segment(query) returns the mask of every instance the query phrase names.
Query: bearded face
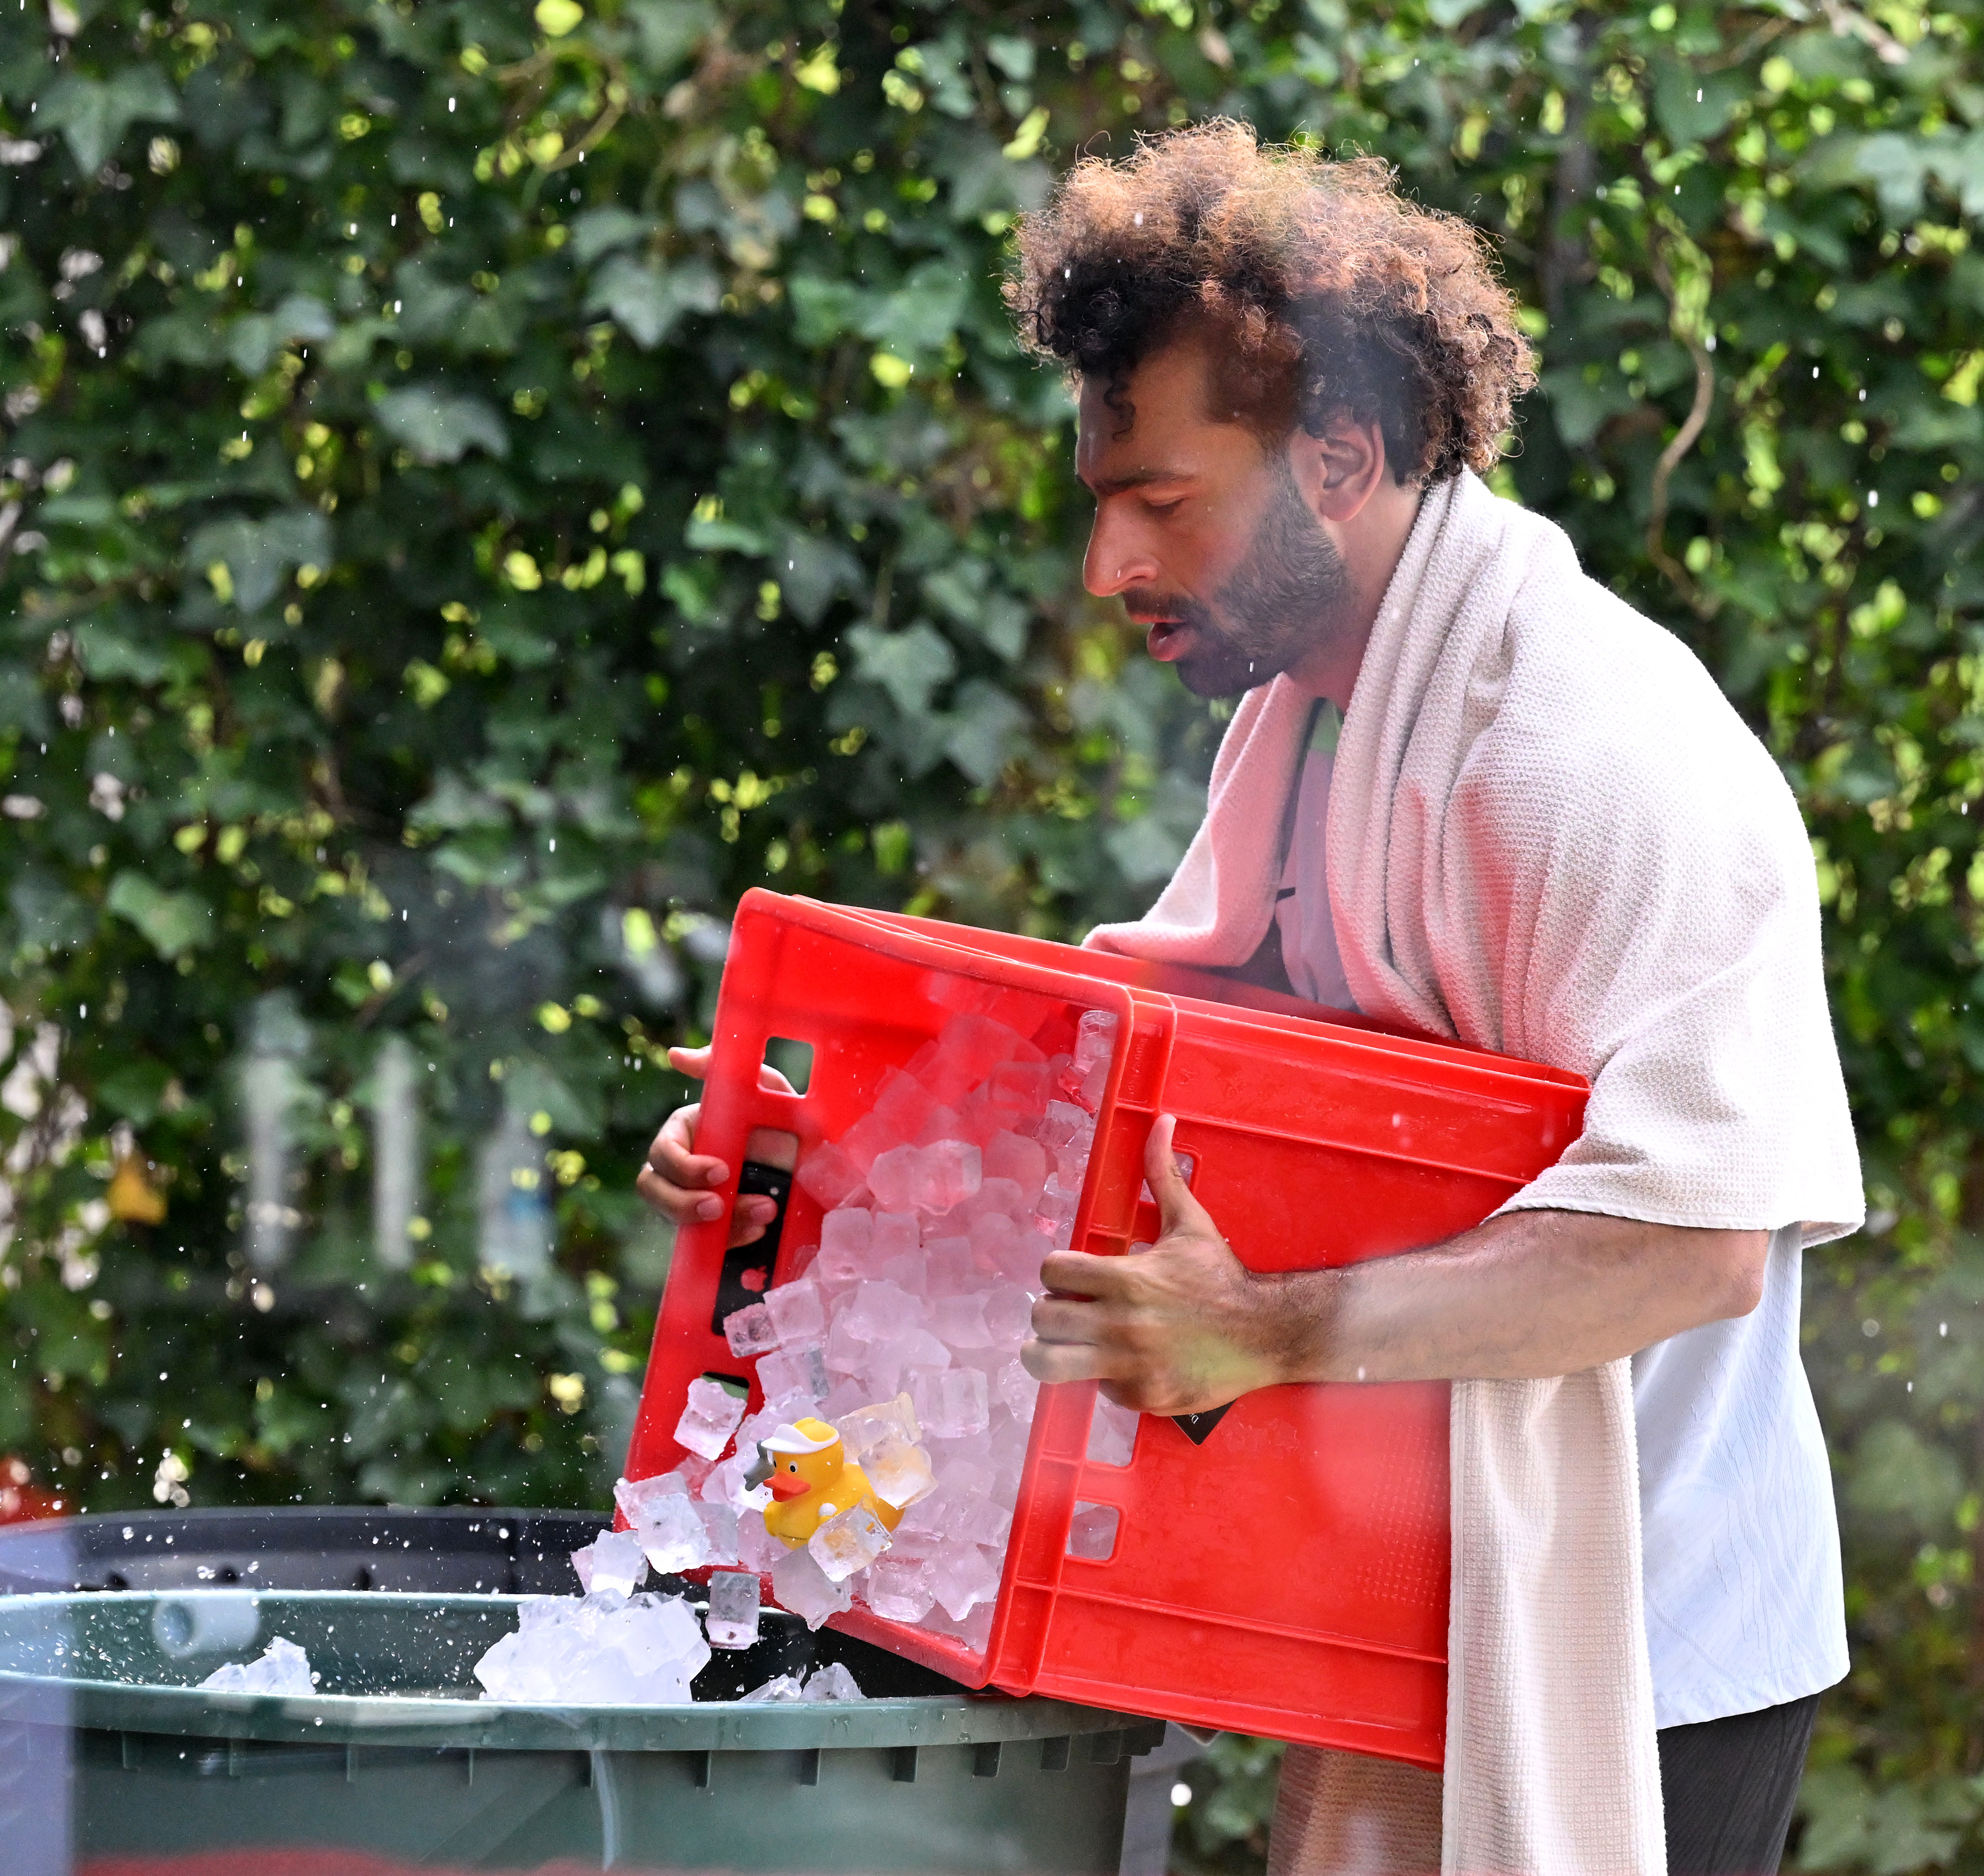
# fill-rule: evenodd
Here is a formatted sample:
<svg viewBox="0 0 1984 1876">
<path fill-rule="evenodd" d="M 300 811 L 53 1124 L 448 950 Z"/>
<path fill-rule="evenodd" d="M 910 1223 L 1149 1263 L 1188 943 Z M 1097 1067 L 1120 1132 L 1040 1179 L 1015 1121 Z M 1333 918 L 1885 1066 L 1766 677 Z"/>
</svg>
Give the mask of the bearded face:
<svg viewBox="0 0 1984 1876">
<path fill-rule="evenodd" d="M 1276 456 L 1270 472 L 1275 484 L 1268 502 L 1232 574 L 1206 600 L 1145 587 L 1128 589 L 1121 596 L 1132 617 L 1170 626 L 1185 639 L 1186 649 L 1171 659 L 1184 684 L 1195 694 L 1205 698 L 1233 697 L 1271 680 L 1338 630 L 1351 604 L 1352 585 L 1342 556 L 1302 498 L 1285 456 Z"/>
</svg>

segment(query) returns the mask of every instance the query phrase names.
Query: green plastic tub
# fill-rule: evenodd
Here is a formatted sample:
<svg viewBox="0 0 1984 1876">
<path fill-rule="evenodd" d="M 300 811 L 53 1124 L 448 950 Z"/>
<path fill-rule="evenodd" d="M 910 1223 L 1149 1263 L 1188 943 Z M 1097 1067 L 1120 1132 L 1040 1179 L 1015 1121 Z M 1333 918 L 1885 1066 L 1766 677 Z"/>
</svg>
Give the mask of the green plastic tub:
<svg viewBox="0 0 1984 1876">
<path fill-rule="evenodd" d="M 672 1707 L 526 1708 L 482 1701 L 471 1670 L 482 1652 L 517 1623 L 518 1596 L 194 1588 L 169 1591 L 51 1592 L 0 1597 L 0 1830 L 25 1876 L 384 1876 L 405 1869 L 786 1872 L 1115 1872 L 1131 1758 L 1162 1738 L 1161 1724 L 1057 1701 L 972 1694 L 891 1655 L 769 1610 L 755 1649 L 716 1654 L 696 1683 L 697 1704 Z M 310 1699 L 207 1693 L 196 1683 L 223 1660 L 250 1659 L 278 1633 L 305 1647 L 321 1682 Z M 815 1660 L 843 1661 L 873 1699 L 843 1706 L 739 1705 L 738 1693 Z"/>
</svg>

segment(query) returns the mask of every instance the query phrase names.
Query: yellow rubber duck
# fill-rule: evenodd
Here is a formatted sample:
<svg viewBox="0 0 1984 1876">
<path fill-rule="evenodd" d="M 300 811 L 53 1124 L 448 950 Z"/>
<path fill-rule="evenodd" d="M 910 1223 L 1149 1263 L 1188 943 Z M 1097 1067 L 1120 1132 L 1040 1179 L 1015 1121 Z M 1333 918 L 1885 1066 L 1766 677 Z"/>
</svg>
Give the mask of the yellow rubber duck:
<svg viewBox="0 0 1984 1876">
<path fill-rule="evenodd" d="M 759 1445 L 770 1470 L 765 1475 L 774 1502 L 763 1513 L 766 1529 L 792 1549 L 805 1546 L 821 1522 L 857 1505 L 865 1505 L 888 1530 L 893 1531 L 905 1513 L 878 1498 L 860 1466 L 848 1459 L 840 1435 L 832 1425 L 811 1417 L 780 1425 Z"/>
</svg>

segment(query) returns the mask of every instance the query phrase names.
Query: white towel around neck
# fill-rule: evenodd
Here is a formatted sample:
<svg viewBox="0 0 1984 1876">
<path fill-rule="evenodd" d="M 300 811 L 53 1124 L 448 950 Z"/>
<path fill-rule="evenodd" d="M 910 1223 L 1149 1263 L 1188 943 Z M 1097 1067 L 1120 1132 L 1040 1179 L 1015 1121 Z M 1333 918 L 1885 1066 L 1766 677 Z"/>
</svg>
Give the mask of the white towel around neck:
<svg viewBox="0 0 1984 1876">
<path fill-rule="evenodd" d="M 1365 1014 L 1583 1072 L 1594 1084 L 1582 1138 L 1502 1209 L 1557 1208 L 1702 1227 L 1770 1230 L 1805 1220 L 1810 1242 L 1852 1230 L 1863 1213 L 1858 1161 L 1824 993 L 1812 858 L 1795 804 L 1775 763 L 1684 646 L 1583 574 L 1562 531 L 1463 475 L 1428 492 L 1369 639 L 1336 753 L 1327 828 L 1331 906 L 1349 985 Z M 1386 1804 L 1441 1804 L 1442 1868 L 1450 1876 L 1664 1876 L 1665 1854 L 1640 1585 L 1637 1460 L 1627 1362 L 1552 1381 L 1458 1382 L 1452 1410 L 1453 1562 L 1445 1780 L 1340 1780 L 1342 1791 L 1382 1790 Z M 1268 931 L 1280 873 L 1282 812 L 1301 760 L 1312 699 L 1280 677 L 1244 697 L 1218 753 L 1205 820 L 1171 881 L 1144 919 L 1092 931 L 1088 943 L 1156 960 L 1231 968 L 1249 960 Z M 1275 1847 L 1276 1871 L 1424 1872 L 1413 1861 L 1370 1861 L 1372 1842 L 1423 1843 L 1423 1829 L 1356 1836 L 1305 1829 Z M 1305 1790 L 1331 1784 L 1305 1764 Z"/>
</svg>

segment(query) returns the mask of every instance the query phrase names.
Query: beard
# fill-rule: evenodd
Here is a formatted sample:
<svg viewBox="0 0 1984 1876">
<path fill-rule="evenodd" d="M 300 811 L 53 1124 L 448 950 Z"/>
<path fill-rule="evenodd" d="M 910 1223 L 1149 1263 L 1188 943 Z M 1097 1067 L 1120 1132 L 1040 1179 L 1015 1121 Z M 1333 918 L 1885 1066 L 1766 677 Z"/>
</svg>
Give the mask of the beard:
<svg viewBox="0 0 1984 1876">
<path fill-rule="evenodd" d="M 1194 694 L 1207 699 L 1236 696 L 1283 672 L 1332 634 L 1353 601 L 1352 583 L 1342 556 L 1304 501 L 1285 458 L 1276 463 L 1276 487 L 1234 574 L 1206 603 L 1181 596 L 1161 597 L 1143 588 L 1122 595 L 1134 612 L 1176 619 L 1193 629 L 1193 648 L 1174 663 L 1181 681 Z"/>
</svg>

